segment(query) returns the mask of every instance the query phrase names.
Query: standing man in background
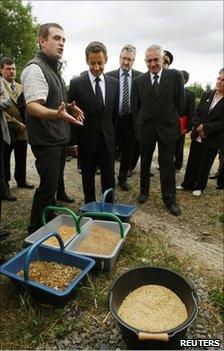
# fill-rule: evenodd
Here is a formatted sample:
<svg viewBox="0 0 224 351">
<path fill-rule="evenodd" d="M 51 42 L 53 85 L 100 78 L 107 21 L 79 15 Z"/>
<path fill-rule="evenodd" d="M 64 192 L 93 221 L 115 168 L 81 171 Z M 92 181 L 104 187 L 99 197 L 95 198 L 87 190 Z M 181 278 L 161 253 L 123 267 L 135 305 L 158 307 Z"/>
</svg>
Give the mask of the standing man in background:
<svg viewBox="0 0 224 351">
<path fill-rule="evenodd" d="M 70 136 L 70 123 L 82 125 L 84 117 L 82 111 L 73 103 L 69 105 L 66 104 L 67 97 L 64 83 L 61 77 L 60 70 L 61 65 L 60 61 L 63 55 L 65 40 L 63 28 L 58 23 L 47 23 L 40 26 L 38 34 L 38 41 L 40 50 L 37 54 L 35 58 L 28 62 L 22 73 L 21 77 L 26 105 L 26 122 L 28 134 L 28 140 L 31 146 L 32 151 L 36 159 L 35 163 L 40 179 L 40 183 L 34 195 L 28 232 L 32 233 L 41 227 L 41 211 L 47 206 L 55 204 L 55 198 L 56 192 L 63 179 L 63 174 L 67 151 L 67 147 Z M 70 110 L 73 116 L 66 111 Z"/>
<path fill-rule="evenodd" d="M 133 80 L 138 76 L 143 73 L 132 69 L 135 60 L 136 54 L 136 49 L 134 45 L 126 44 L 122 49 L 120 55 L 120 68 L 117 70 L 108 72 L 107 75 L 114 77 L 119 80 L 119 99 L 118 118 L 116 132 L 116 139 L 119 140 L 119 136 L 122 141 L 121 144 L 121 156 L 119 173 L 118 177 L 119 185 L 124 191 L 128 191 L 129 187 L 127 183 L 127 174 L 130 168 L 134 138 L 134 134 L 133 117 L 131 105 L 131 95 Z"/>
<path fill-rule="evenodd" d="M 14 149 L 15 161 L 15 169 L 14 176 L 19 188 L 33 189 L 35 187 L 26 181 L 26 169 L 27 147 L 27 138 L 26 127 L 24 123 L 24 115 L 21 114 L 22 109 L 19 109 L 18 100 L 21 99 L 22 90 L 22 86 L 15 81 L 16 75 L 16 69 L 15 64 L 11 58 L 7 57 L 3 57 L 0 62 L 0 68 L 3 79 L 3 84 L 6 95 L 10 97 L 13 103 L 11 104 L 10 113 L 5 111 L 5 116 L 7 121 L 10 134 L 11 138 L 11 144 L 6 144 L 4 150 L 4 157 L 5 177 L 6 183 L 8 186 L 8 192 L 3 199 L 10 201 L 14 201 L 17 199 L 10 194 L 9 183 L 11 178 L 10 165 L 10 161 L 12 152 Z"/>
<path fill-rule="evenodd" d="M 138 141 L 140 142 L 141 164 L 140 194 L 138 197 L 138 202 L 143 203 L 147 201 L 149 195 L 150 175 L 150 168 L 156 141 L 158 143 L 158 156 L 162 197 L 163 201 L 172 215 L 179 216 L 181 212 L 176 202 L 174 156 L 175 142 L 179 135 L 178 119 L 182 110 L 184 90 L 182 74 L 176 70 L 163 68 L 163 64 L 164 50 L 158 45 L 152 45 L 146 50 L 145 57 L 145 61 L 148 68 L 148 72 L 136 78 L 133 84 L 133 110 Z"/>
<path fill-rule="evenodd" d="M 118 81 L 110 76 L 103 74 L 107 58 L 107 48 L 100 42 L 96 41 L 89 44 L 85 50 L 86 62 L 90 69 L 79 77 L 71 80 L 68 97 L 69 101 L 75 100 L 84 113 L 85 117 L 84 127 L 77 130 L 78 145 L 80 156 L 80 160 L 82 176 L 82 181 L 85 200 L 85 203 L 96 201 L 95 186 L 95 175 L 97 166 L 100 167 L 102 192 L 115 186 L 114 175 L 115 136 L 115 120 L 117 115 L 118 97 Z"/>
<path fill-rule="evenodd" d="M 4 147 L 6 144 L 10 144 L 11 140 L 9 132 L 8 127 L 3 111 L 7 110 L 10 106 L 12 102 L 10 98 L 6 96 L 4 91 L 2 79 L 0 73 L 0 226 L 1 224 L 1 216 L 2 200 L 7 193 L 8 191 L 7 186 L 5 181 L 4 168 L 4 164 L 3 157 Z M 9 233 L 0 227 L 0 240 L 2 240 L 7 237 Z M 2 258 L 0 254 L 0 264 L 2 260 L 3 262 L 3 256 Z"/>
</svg>

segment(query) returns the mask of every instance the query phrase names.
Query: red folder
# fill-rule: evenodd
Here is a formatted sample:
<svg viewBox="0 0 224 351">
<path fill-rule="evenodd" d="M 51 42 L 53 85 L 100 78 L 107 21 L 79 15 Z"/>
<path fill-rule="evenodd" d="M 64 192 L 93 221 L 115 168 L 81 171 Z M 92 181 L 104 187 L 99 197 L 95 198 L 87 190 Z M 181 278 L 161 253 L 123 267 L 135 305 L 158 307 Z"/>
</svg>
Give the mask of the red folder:
<svg viewBox="0 0 224 351">
<path fill-rule="evenodd" d="M 185 134 L 187 132 L 188 128 L 188 117 L 186 116 L 180 116 L 179 119 L 179 126 L 181 134 Z"/>
</svg>

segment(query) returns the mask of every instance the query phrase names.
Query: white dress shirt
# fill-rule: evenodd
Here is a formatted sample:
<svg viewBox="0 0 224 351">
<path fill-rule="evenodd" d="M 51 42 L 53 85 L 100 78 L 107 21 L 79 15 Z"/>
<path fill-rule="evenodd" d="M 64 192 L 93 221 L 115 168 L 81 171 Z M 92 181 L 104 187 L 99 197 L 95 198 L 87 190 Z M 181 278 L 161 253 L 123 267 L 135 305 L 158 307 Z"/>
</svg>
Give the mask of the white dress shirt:
<svg viewBox="0 0 224 351">
<path fill-rule="evenodd" d="M 106 87 L 105 78 L 103 74 L 99 76 L 100 79 L 99 84 L 101 89 L 104 102 L 105 105 L 105 97 Z M 88 72 L 89 78 L 94 92 L 95 94 L 95 89 L 96 83 L 95 81 L 96 77 L 94 76 L 93 75 L 89 70 Z"/>
</svg>

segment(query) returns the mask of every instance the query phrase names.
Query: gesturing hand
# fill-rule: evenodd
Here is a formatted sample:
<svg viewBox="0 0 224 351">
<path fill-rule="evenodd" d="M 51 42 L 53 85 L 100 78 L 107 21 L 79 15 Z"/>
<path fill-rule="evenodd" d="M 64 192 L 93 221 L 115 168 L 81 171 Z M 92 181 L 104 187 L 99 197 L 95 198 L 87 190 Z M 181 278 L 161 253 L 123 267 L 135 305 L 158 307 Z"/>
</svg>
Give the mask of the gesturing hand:
<svg viewBox="0 0 224 351">
<path fill-rule="evenodd" d="M 82 111 L 76 106 L 73 107 L 73 111 L 74 109 L 76 113 L 76 116 L 74 117 L 67 112 L 65 108 L 65 104 L 66 103 L 62 102 L 58 109 L 58 110 L 57 114 L 59 118 L 61 118 L 66 121 L 74 124 L 82 126 L 83 124 L 84 116 Z"/>
</svg>

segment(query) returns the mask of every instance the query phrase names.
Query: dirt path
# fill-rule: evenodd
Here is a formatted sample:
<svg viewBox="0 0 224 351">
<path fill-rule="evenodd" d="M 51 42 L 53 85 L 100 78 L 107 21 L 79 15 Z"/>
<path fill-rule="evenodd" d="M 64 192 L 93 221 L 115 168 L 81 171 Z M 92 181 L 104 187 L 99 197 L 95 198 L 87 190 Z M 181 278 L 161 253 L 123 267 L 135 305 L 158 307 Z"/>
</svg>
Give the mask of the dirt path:
<svg viewBox="0 0 224 351">
<path fill-rule="evenodd" d="M 159 176 L 156 153 L 152 165 L 152 171 L 155 175 L 151 179 L 151 187 L 149 200 L 143 205 L 139 205 L 137 210 L 132 218 L 133 222 L 151 235 L 155 235 L 164 238 L 171 249 L 178 253 L 183 257 L 188 255 L 193 257 L 195 265 L 204 270 L 211 276 L 221 276 L 223 269 L 223 243 L 222 245 L 223 234 L 219 218 L 220 214 L 224 211 L 224 196 L 223 191 L 214 189 L 216 184 L 214 180 L 209 180 L 207 188 L 200 198 L 194 198 L 190 192 L 182 191 L 178 192 L 177 199 L 183 214 L 179 217 L 175 217 L 169 214 L 162 203 L 160 189 Z M 18 201 L 15 203 L 4 202 L 2 221 L 14 216 L 22 211 L 28 215 L 32 200 L 33 191 L 20 189 L 16 188 L 14 180 L 11 180 L 12 193 L 18 197 Z M 72 159 L 70 163 L 66 163 L 65 176 L 65 181 L 67 193 L 75 198 L 74 210 L 77 210 L 83 203 L 83 198 L 81 180 L 81 175 L 77 172 L 76 159 Z M 117 187 L 116 192 L 119 203 L 130 203 L 137 204 L 136 200 L 139 190 L 139 164 L 135 173 L 129 180 L 131 188 L 130 192 L 124 192 Z M 38 178 L 35 167 L 33 156 L 29 148 L 28 155 L 28 180 L 38 186 Z M 98 199 L 100 199 L 100 177 L 96 175 L 96 182 L 98 190 Z M 177 183 L 179 184 L 183 178 L 183 169 L 177 176 Z M 217 167 L 217 160 L 213 168 L 214 172 Z M 116 175 L 119 165 L 118 161 L 116 164 Z M 188 151 L 188 149 L 185 155 L 185 163 Z"/>
</svg>

